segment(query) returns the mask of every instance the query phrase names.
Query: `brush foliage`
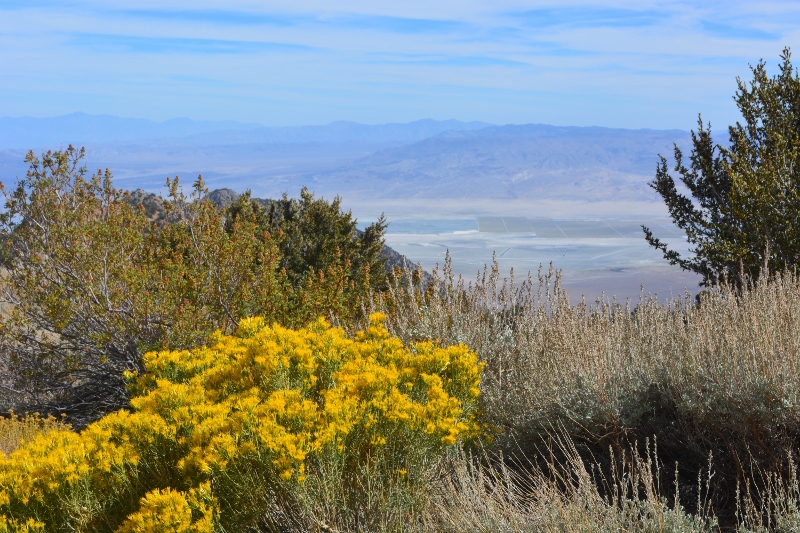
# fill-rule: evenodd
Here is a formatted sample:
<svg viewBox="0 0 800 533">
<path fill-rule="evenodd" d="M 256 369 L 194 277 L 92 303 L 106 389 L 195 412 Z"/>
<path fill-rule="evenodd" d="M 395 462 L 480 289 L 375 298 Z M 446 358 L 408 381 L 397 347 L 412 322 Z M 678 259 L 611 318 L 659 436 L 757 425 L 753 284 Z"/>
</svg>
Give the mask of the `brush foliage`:
<svg viewBox="0 0 800 533">
<path fill-rule="evenodd" d="M 357 270 L 333 248 L 324 263 L 306 265 L 304 278 L 296 280 L 285 269 L 279 247 L 260 221 L 264 213 L 245 201 L 239 204 L 235 216 L 227 216 L 209 201 L 201 177 L 187 198 L 176 180 L 168 181 L 169 196 L 163 202 L 164 216 L 153 221 L 146 206 L 133 206 L 128 192 L 114 188 L 109 170 L 88 177 L 81 163 L 85 152 L 70 147 L 62 152 L 46 152 L 41 159 L 29 152 L 30 172 L 12 189 L 0 188 L 6 200 L 6 210 L 0 217 L 5 262 L 0 297 L 4 307 L 0 319 L 0 397 L 7 408 L 66 416 L 75 427 L 127 405 L 128 396 L 122 376 L 125 371 L 143 371 L 141 357 L 147 350 L 196 346 L 205 342 L 214 330 L 232 334 L 243 317 L 258 315 L 289 326 L 302 325 L 322 316 L 341 319 L 360 315 L 360 300 L 369 297 L 368 264 Z M 350 237 L 336 232 L 343 248 L 350 245 Z M 325 212 L 339 209 L 337 203 Z"/>
</svg>

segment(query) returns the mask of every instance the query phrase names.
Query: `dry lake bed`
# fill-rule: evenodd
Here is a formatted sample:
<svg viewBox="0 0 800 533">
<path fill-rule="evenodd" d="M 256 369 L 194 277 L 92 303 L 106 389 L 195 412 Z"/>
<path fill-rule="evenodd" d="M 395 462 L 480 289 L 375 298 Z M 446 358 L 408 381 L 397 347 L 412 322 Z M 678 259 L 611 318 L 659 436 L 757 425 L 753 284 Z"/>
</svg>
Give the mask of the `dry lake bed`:
<svg viewBox="0 0 800 533">
<path fill-rule="evenodd" d="M 669 219 L 638 217 L 629 219 L 608 217 L 576 218 L 501 216 L 411 216 L 390 219 L 386 237 L 387 244 L 427 270 L 443 263 L 448 249 L 451 255 L 454 272 L 471 281 L 496 256 L 502 275 L 507 276 L 513 267 L 517 279 L 527 277 L 529 271 L 535 275 L 542 264 L 546 270 L 550 264 L 563 271 L 563 284 L 574 304 L 584 297 L 590 302 L 603 295 L 623 301 L 628 297 L 635 303 L 642 293 L 658 294 L 659 300 L 674 299 L 688 291 L 694 294 L 698 291 L 698 277 L 668 264 L 659 252 L 651 248 L 644 239 L 641 224 L 646 225 L 672 248 L 684 252 L 688 249 L 685 239 Z"/>
</svg>

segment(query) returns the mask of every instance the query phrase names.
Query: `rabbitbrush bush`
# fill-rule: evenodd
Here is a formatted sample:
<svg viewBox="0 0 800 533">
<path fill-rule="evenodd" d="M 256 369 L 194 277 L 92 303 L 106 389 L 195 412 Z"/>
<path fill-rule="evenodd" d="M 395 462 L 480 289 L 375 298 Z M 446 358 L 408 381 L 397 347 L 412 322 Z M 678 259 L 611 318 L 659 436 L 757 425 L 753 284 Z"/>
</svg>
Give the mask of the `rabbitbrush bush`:
<svg viewBox="0 0 800 533">
<path fill-rule="evenodd" d="M 381 314 L 372 315 L 369 328 L 350 338 L 321 319 L 305 329 L 291 330 L 255 317 L 243 320 L 234 336 L 217 333 L 208 346 L 192 350 L 150 352 L 144 357 L 145 375 L 131 376 L 132 410 L 120 410 L 90 424 L 80 433 L 64 429 L 42 434 L 0 459 L 0 531 L 63 531 L 174 532 L 241 531 L 282 527 L 364 530 L 396 529 L 398 524 L 409 523 L 420 505 L 431 468 L 447 448 L 481 434 L 475 411 L 482 367 L 475 354 L 464 345 L 441 348 L 427 341 L 406 346 L 386 332 Z"/>
</svg>

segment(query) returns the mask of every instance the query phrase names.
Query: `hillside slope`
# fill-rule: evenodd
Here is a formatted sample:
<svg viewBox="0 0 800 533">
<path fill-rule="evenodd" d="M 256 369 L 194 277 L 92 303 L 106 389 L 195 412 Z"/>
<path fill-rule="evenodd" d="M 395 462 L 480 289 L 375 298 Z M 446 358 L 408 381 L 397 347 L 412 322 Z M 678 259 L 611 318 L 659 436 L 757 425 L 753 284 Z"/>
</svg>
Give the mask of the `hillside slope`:
<svg viewBox="0 0 800 533">
<path fill-rule="evenodd" d="M 564 127 L 541 125 L 510 125 L 483 128 L 475 131 L 449 131 L 412 144 L 384 149 L 336 170 L 311 174 L 305 177 L 310 187 L 325 193 L 336 191 L 349 197 L 376 198 L 536 198 L 602 200 L 607 199 L 650 200 L 653 194 L 647 185 L 654 173 L 659 154 L 671 156 L 674 142 L 683 147 L 689 144 L 689 133 L 677 130 L 667 131 Z"/>
</svg>

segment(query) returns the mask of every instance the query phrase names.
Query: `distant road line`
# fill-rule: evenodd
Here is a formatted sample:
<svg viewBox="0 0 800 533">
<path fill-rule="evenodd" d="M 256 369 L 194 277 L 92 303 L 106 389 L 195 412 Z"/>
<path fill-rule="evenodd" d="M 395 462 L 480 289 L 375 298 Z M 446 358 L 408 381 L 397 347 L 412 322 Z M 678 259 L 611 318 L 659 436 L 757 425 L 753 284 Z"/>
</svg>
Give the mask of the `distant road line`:
<svg viewBox="0 0 800 533">
<path fill-rule="evenodd" d="M 604 254 L 598 255 L 589 259 L 591 261 L 599 258 L 608 256 L 623 252 L 627 250 L 626 248 L 622 248 L 624 249 L 616 250 L 616 251 Z"/>
<path fill-rule="evenodd" d="M 567 238 L 569 237 L 566 234 L 555 221 L 555 220 L 551 218 L 551 220 L 553 223 L 566 239 Z"/>
<path fill-rule="evenodd" d="M 621 236 L 619 237 L 625 237 L 625 236 L 621 234 L 618 230 L 609 224 L 604 220 L 603 222 L 610 228 L 619 235 Z"/>
</svg>

